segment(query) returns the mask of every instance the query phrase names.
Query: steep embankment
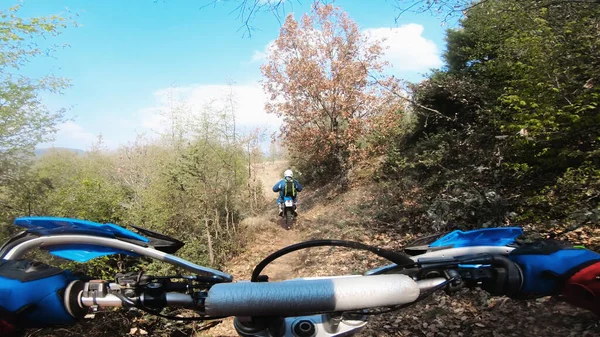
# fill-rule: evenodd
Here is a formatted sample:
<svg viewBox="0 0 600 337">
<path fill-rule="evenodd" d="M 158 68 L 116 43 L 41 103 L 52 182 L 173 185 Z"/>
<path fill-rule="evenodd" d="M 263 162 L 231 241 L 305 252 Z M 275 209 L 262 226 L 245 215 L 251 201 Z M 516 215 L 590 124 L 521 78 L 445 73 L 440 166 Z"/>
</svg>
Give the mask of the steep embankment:
<svg viewBox="0 0 600 337">
<path fill-rule="evenodd" d="M 550 298 L 520 302 L 501 297 L 492 297 L 482 291 L 465 290 L 450 296 L 441 291 L 409 308 L 396 312 L 373 317 L 365 330 L 359 336 L 595 336 L 600 335 L 600 325 L 596 317 L 588 312 L 574 308 Z M 248 280 L 253 267 L 262 259 L 274 251 L 290 244 L 312 238 L 332 238 L 358 241 L 385 248 L 398 249 L 418 236 L 426 234 L 427 230 L 414 229 L 407 224 L 388 224 L 375 221 L 375 215 L 381 206 L 377 204 L 378 186 L 370 182 L 368 171 L 360 175 L 367 178 L 353 177 L 354 186 L 346 193 L 337 193 L 335 186 L 307 187 L 300 195 L 300 215 L 296 224 L 290 231 L 282 230 L 277 221 L 276 206 L 271 202 L 262 216 L 246 219 L 243 224 L 250 236 L 244 252 L 230 261 L 224 269 L 234 275 L 237 280 Z M 315 276 L 357 274 L 387 262 L 362 252 L 338 248 L 317 248 L 290 254 L 276 261 L 263 272 L 275 280 L 286 279 L 301 276 Z M 285 168 L 285 162 L 266 163 L 260 168 L 259 175 L 265 187 L 265 197 L 272 202 L 276 196 L 270 189 Z M 236 336 L 231 319 L 227 319 L 217 327 L 205 332 L 202 336 Z M 592 229 L 581 235 L 596 235 L 600 234 Z"/>
</svg>

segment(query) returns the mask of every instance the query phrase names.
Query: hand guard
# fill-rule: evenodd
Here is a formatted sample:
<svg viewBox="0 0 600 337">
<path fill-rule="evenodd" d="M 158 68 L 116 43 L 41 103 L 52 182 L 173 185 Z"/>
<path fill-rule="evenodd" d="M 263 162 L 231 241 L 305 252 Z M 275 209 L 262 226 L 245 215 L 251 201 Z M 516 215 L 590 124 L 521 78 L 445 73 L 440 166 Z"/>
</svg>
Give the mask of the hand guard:
<svg viewBox="0 0 600 337">
<path fill-rule="evenodd" d="M 600 262 L 600 254 L 594 252 L 583 248 L 578 248 L 568 243 L 552 240 L 545 240 L 526 244 L 516 249 L 509 254 L 509 258 L 518 265 L 522 269 L 523 284 L 519 292 L 513 297 L 522 298 L 533 298 L 537 297 L 561 294 L 568 280 L 583 268 L 595 262 Z"/>
<path fill-rule="evenodd" d="M 65 288 L 71 281 L 76 279 L 70 272 L 40 263 L 23 260 L 0 260 L 0 327 L 6 329 L 7 333 L 2 335 L 8 335 L 9 330 L 13 328 L 26 328 L 43 327 L 55 325 L 66 325 L 74 323 L 76 319 L 67 312 L 63 300 Z"/>
</svg>

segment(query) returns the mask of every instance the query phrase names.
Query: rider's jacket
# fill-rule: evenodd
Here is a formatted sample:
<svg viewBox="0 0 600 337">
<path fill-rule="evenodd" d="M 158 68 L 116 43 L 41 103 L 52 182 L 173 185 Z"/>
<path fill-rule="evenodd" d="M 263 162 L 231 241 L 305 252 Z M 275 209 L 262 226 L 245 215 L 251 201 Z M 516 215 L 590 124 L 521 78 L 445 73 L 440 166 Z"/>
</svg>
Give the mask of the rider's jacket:
<svg viewBox="0 0 600 337">
<path fill-rule="evenodd" d="M 285 179 L 282 179 L 273 186 L 273 192 L 279 192 L 279 197 L 277 201 L 280 204 L 283 200 L 286 181 Z M 302 186 L 298 181 L 294 179 L 294 186 L 297 192 L 301 192 L 302 190 Z"/>
</svg>

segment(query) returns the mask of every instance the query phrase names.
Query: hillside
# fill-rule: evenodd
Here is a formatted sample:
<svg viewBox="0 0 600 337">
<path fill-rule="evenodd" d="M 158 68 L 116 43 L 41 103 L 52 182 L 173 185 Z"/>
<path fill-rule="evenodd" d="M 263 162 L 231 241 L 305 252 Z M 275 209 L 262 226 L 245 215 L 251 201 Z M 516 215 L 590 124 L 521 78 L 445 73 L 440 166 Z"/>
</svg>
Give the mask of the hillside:
<svg viewBox="0 0 600 337">
<path fill-rule="evenodd" d="M 310 185 L 300 194 L 299 219 L 291 230 L 284 230 L 277 219 L 276 194 L 269 189 L 280 177 L 281 172 L 287 167 L 285 161 L 259 164 L 256 173 L 262 184 L 266 204 L 259 216 L 245 218 L 239 227 L 244 239 L 244 246 L 219 269 L 234 275 L 236 281 L 248 280 L 255 265 L 275 250 L 308 239 L 347 239 L 386 248 L 400 250 L 404 244 L 420 236 L 431 234 L 432 230 L 420 231 L 406 224 L 386 223 L 375 220 L 381 206 L 377 202 L 380 189 L 369 177 L 373 174 L 367 169 L 354 173 L 350 190 L 343 193 L 336 192 L 336 186 L 332 184 L 316 188 Z M 469 291 L 465 290 L 451 296 L 439 291 L 428 299 L 404 310 L 373 317 L 359 336 L 589 336 L 600 335 L 600 325 L 594 315 L 548 298 L 520 302 L 501 297 L 491 297 L 482 291 Z M 232 318 L 227 318 L 211 329 L 203 330 L 205 324 L 166 320 L 150 316 L 135 310 L 111 310 L 98 312 L 93 320 L 88 319 L 70 328 L 33 330 L 28 332 L 24 336 L 73 337 L 77 336 L 100 337 L 133 335 L 166 336 L 237 336 L 232 324 Z M 272 263 L 263 272 L 273 281 L 301 277 L 359 274 L 387 262 L 366 253 L 340 248 L 315 248 L 290 254 Z M 599 229 L 585 228 L 570 233 L 572 241 L 600 237 Z M 184 316 L 195 314 L 180 312 Z"/>
<path fill-rule="evenodd" d="M 482 291 L 470 291 L 465 290 L 451 296 L 439 291 L 431 298 L 401 311 L 374 317 L 359 336 L 591 336 L 600 335 L 600 325 L 592 313 L 574 308 L 550 298 L 519 302 L 503 297 L 492 297 Z M 420 235 L 402 226 L 379 223 L 373 220 L 374 213 L 378 211 L 375 201 L 378 192 L 377 186 L 368 180 L 356 178 L 357 183 L 346 193 L 325 192 L 336 189 L 331 186 L 325 186 L 315 190 L 309 186 L 300 195 L 300 215 L 297 225 L 287 232 L 278 225 L 275 207 L 268 208 L 263 216 L 246 220 L 244 224 L 249 236 L 247 245 L 243 252 L 228 263 L 224 269 L 234 275 L 237 280 L 249 280 L 253 266 L 273 251 L 303 240 L 330 238 L 352 240 L 387 248 L 398 249 Z M 372 255 L 340 248 L 317 248 L 293 253 L 275 262 L 263 271 L 273 280 L 287 279 L 297 277 L 324 276 L 363 273 L 369 269 L 387 263 Z M 237 336 L 228 318 L 223 323 L 199 336 Z M 265 165 L 261 178 L 265 187 L 275 180 L 277 171 L 284 167 L 279 163 Z M 587 237 L 599 237 L 598 229 L 586 229 L 572 234 Z"/>
<path fill-rule="evenodd" d="M 74 148 L 58 147 L 52 147 L 48 148 L 36 148 L 34 151 L 35 156 L 38 157 L 42 156 L 50 152 L 56 151 L 60 151 L 71 152 L 78 154 L 82 154 L 86 151 L 79 149 Z"/>
</svg>

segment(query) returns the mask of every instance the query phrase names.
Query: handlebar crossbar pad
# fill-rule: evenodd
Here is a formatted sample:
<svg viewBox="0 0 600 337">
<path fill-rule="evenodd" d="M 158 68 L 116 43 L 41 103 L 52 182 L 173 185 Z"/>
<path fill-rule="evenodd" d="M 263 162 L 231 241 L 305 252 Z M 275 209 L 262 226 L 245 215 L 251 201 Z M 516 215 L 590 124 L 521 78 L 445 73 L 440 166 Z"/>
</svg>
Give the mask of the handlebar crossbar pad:
<svg viewBox="0 0 600 337">
<path fill-rule="evenodd" d="M 384 306 L 390 306 L 410 303 L 416 300 L 419 295 L 418 284 L 406 275 L 389 275 L 355 276 L 313 279 L 301 279 L 276 282 L 255 282 L 223 283 L 212 286 L 205 301 L 205 313 L 211 316 L 292 316 L 323 312 L 338 312 Z"/>
</svg>

